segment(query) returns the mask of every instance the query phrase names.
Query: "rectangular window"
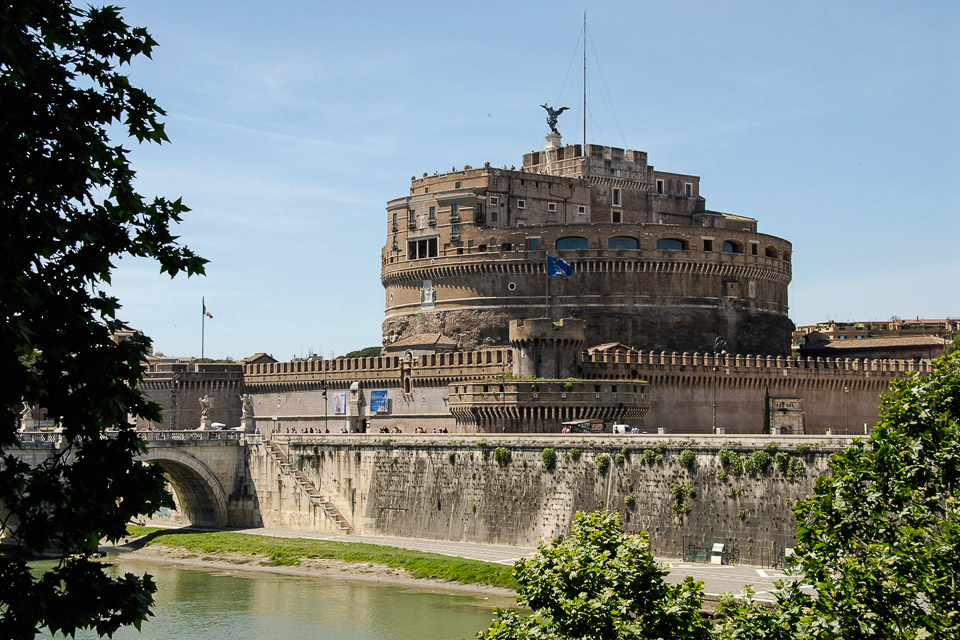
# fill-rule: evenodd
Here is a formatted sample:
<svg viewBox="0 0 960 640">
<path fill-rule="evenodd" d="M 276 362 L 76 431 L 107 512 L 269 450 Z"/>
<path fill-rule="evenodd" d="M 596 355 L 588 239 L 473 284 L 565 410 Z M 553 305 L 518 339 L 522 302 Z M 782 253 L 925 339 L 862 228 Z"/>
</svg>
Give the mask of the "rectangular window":
<svg viewBox="0 0 960 640">
<path fill-rule="evenodd" d="M 493 186 L 497 186 L 499 181 L 498 182 L 498 177 L 493 177 L 491 181 L 491 185 Z"/>
<path fill-rule="evenodd" d="M 621 223 L 622 221 L 622 212 L 618 210 L 614 210 L 613 212 L 612 210 L 612 222 L 615 223 Z"/>
<path fill-rule="evenodd" d="M 613 188 L 612 193 L 612 205 L 617 207 L 621 206 L 621 189 L 617 188 Z"/>
<path fill-rule="evenodd" d="M 657 193 L 662 194 L 664 193 L 664 180 L 660 179 L 656 180 L 656 189 Z"/>
<path fill-rule="evenodd" d="M 538 250 L 539 246 L 539 238 L 533 237 L 527 239 L 527 245 L 528 250 L 533 251 Z"/>
<path fill-rule="evenodd" d="M 398 215 L 395 211 L 392 216 L 392 225 L 394 230 L 397 229 L 398 223 Z"/>
<path fill-rule="evenodd" d="M 578 205 L 578 208 L 577 213 L 582 215 L 587 213 L 586 212 L 586 206 L 582 205 Z"/>
<path fill-rule="evenodd" d="M 459 236 L 460 232 L 460 229 L 459 224 L 454 224 L 452 225 L 451 226 L 451 236 Z"/>
<path fill-rule="evenodd" d="M 492 196 L 489 198 L 489 202 L 490 206 L 498 206 L 499 204 L 499 200 L 497 196 Z"/>
<path fill-rule="evenodd" d="M 758 245 L 754 243 L 751 243 L 751 254 L 755 256 L 758 255 Z"/>
<path fill-rule="evenodd" d="M 450 211 L 451 218 L 457 218 L 459 215 L 459 208 L 457 204 L 451 204 L 451 213 Z"/>
<path fill-rule="evenodd" d="M 411 228 L 415 226 L 416 223 L 415 212 L 413 209 L 409 209 L 411 210 L 408 210 L 408 223 Z"/>
<path fill-rule="evenodd" d="M 547 211 L 551 213 L 557 212 L 556 211 L 556 203 L 547 203 Z"/>
<path fill-rule="evenodd" d="M 432 222 L 436 220 L 436 208 L 435 206 L 431 206 L 430 208 L 429 206 L 429 220 Z"/>
<path fill-rule="evenodd" d="M 706 252 L 712 252 L 713 250 L 713 241 L 709 239 L 704 239 L 703 242 L 703 250 Z"/>
<path fill-rule="evenodd" d="M 692 183 L 685 183 L 684 187 L 685 191 L 685 195 L 688 197 L 692 197 L 693 193 L 692 187 Z"/>
<path fill-rule="evenodd" d="M 523 199 L 518 199 L 517 202 L 517 208 L 520 209 L 524 209 L 525 207 L 525 200 Z"/>
<path fill-rule="evenodd" d="M 498 214 L 497 210 L 491 210 L 490 215 L 491 222 L 497 222 L 498 220 Z"/>
<path fill-rule="evenodd" d="M 456 181 L 455 184 L 455 189 L 460 189 L 461 187 L 461 183 L 460 181 Z"/>
<path fill-rule="evenodd" d="M 438 256 L 438 237 L 430 237 L 432 238 L 410 239 L 407 242 L 407 259 L 412 260 L 419 259 L 434 258 Z"/>
</svg>

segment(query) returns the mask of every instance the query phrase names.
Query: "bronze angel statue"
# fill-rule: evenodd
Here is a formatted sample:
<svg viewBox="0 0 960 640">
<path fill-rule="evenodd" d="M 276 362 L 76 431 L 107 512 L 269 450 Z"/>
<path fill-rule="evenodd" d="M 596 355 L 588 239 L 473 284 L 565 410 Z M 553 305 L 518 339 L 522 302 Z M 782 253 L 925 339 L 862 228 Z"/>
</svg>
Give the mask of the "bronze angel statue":
<svg viewBox="0 0 960 640">
<path fill-rule="evenodd" d="M 547 103 L 540 106 L 547 111 L 547 122 L 550 127 L 552 133 L 560 135 L 556 127 L 558 120 L 558 116 L 564 111 L 570 109 L 567 107 L 562 107 L 558 109 L 553 109 Z"/>
</svg>

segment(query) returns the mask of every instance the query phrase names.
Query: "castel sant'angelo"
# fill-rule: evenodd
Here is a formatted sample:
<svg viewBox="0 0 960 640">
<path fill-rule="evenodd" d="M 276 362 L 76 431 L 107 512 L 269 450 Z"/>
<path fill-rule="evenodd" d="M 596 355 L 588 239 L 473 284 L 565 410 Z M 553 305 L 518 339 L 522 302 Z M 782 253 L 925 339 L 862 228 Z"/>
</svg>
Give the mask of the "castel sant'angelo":
<svg viewBox="0 0 960 640">
<path fill-rule="evenodd" d="M 543 150 L 524 154 L 521 168 L 468 167 L 411 179 L 409 193 L 386 203 L 386 240 L 381 256 L 386 301 L 382 351 L 379 357 L 277 361 L 262 353 L 238 365 L 153 362 L 142 388 L 165 409 L 164 429 L 182 429 L 217 421 L 269 433 L 339 431 L 558 432 L 573 425 L 608 430 L 616 423 L 638 431 L 680 433 L 860 433 L 877 419 L 878 398 L 893 378 L 929 367 L 929 361 L 790 358 L 791 322 L 787 314 L 792 247 L 788 240 L 757 232 L 757 220 L 708 209 L 697 176 L 655 170 L 645 152 L 597 145 L 564 145 L 556 128 L 556 112 L 545 105 L 551 130 Z"/>
<path fill-rule="evenodd" d="M 387 300 L 383 335 L 386 347 L 417 334 L 438 333 L 455 341 L 459 350 L 507 344 L 510 320 L 547 317 L 583 319 L 587 346 L 617 343 L 655 350 L 710 351 L 720 335 L 731 352 L 788 355 L 792 325 L 788 317 L 787 288 L 791 278 L 791 245 L 785 239 L 758 233 L 756 220 L 707 209 L 697 176 L 654 170 L 645 152 L 595 145 L 562 145 L 560 134 L 550 134 L 544 151 L 527 153 L 519 170 L 486 166 L 412 179 L 409 195 L 388 202 L 388 237 L 382 253 L 382 278 Z M 574 267 L 571 277 L 546 279 L 547 255 L 559 256 Z"/>
</svg>

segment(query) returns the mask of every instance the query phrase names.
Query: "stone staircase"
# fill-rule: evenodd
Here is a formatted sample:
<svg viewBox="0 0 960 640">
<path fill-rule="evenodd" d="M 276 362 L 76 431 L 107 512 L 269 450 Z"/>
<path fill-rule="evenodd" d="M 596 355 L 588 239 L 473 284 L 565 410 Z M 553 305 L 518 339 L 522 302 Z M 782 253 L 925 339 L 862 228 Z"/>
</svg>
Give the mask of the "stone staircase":
<svg viewBox="0 0 960 640">
<path fill-rule="evenodd" d="M 307 496 L 312 504 L 320 507 L 341 533 L 346 534 L 354 533 L 353 527 L 334 504 L 323 496 L 308 477 L 301 471 L 293 467 L 281 449 L 273 441 L 265 439 L 263 442 L 268 453 L 285 474 L 293 478 L 295 483 L 303 494 Z"/>
</svg>

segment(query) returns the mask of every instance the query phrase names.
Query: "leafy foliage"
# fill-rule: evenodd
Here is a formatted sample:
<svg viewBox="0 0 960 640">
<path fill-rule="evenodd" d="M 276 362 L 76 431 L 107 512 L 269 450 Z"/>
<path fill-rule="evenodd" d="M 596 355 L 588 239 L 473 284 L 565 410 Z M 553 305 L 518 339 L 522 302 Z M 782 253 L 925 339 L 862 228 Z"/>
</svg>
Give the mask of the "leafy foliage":
<svg viewBox="0 0 960 640">
<path fill-rule="evenodd" d="M 744 465 L 742 458 L 734 451 L 727 449 L 721 449 L 718 454 L 721 464 L 728 473 L 737 476 L 743 475 Z"/>
<path fill-rule="evenodd" d="M 960 562 L 960 528 L 958 522 L 960 467 L 960 353 L 937 362 L 932 374 L 892 383 L 890 394 L 884 398 L 879 422 L 871 437 L 834 456 L 830 464 L 831 474 L 818 479 L 814 496 L 795 507 L 798 522 L 795 560 L 799 566 L 800 582 L 779 594 L 777 608 L 766 612 L 748 603 L 733 607 L 721 638 L 894 638 L 898 639 L 951 638 L 960 636 Z M 817 588 L 816 599 L 799 590 L 804 584 Z"/>
<path fill-rule="evenodd" d="M 770 466 L 773 459 L 767 451 L 761 450 L 756 450 L 749 456 L 744 464 L 744 469 L 749 475 L 758 477 L 763 475 Z"/>
<path fill-rule="evenodd" d="M 104 291 L 118 256 L 154 258 L 164 273 L 202 273 L 205 261 L 179 245 L 169 229 L 188 209 L 178 200 L 148 199 L 136 192 L 127 150 L 109 137 L 123 131 L 134 140 L 160 143 L 168 139 L 159 118 L 164 112 L 118 68 L 140 55 L 148 56 L 156 43 L 144 29 L 126 26 L 116 7 L 82 8 L 65 0 L 24 0 L 0 5 L 0 150 L 0 200 L 5 219 L 0 236 L 0 411 L 0 499 L 6 508 L 1 521 L 16 549 L 4 549 L 0 558 L 0 638 L 33 638 L 38 627 L 70 634 L 83 627 L 108 635 L 124 624 L 138 625 L 147 616 L 155 587 L 149 576 L 109 578 L 90 558 L 101 538 L 120 540 L 129 520 L 170 504 L 160 470 L 135 460 L 145 447 L 130 425 L 130 417 L 160 421 L 160 407 L 145 400 L 137 388 L 149 339 L 136 333 L 131 341 L 113 342 L 110 335 L 126 327 L 117 317 L 119 301 Z M 32 471 L 15 455 L 19 444 L 15 431 L 22 402 L 45 409 L 62 431 L 63 449 Z M 21 555 L 57 548 L 62 562 L 45 574 L 33 575 Z M 107 429 L 118 429 L 105 439 Z"/>
<path fill-rule="evenodd" d="M 477 638 L 493 640 L 518 640 L 532 638 L 548 640 L 568 640 L 585 638 L 636 640 L 659 638 L 705 639 L 709 637 L 709 626 L 700 613 L 702 586 L 689 577 L 679 585 L 670 585 L 663 580 L 666 572 L 650 555 L 647 535 L 624 535 L 618 513 L 576 514 L 570 537 L 540 546 L 535 557 L 517 562 L 513 571 L 518 583 L 518 605 L 532 610 L 529 616 L 517 611 L 497 610 L 497 619 Z"/>
<path fill-rule="evenodd" d="M 543 465 L 546 470 L 551 471 L 556 467 L 557 456 L 556 451 L 552 448 L 543 448 L 541 455 Z"/>
<path fill-rule="evenodd" d="M 382 350 L 382 346 L 373 346 L 357 350 L 351 351 L 342 356 L 337 357 L 337 359 L 364 358 L 365 357 L 377 357 L 381 355 Z"/>
<path fill-rule="evenodd" d="M 694 451 L 685 448 L 679 455 L 678 460 L 681 465 L 688 470 L 692 470 L 696 463 L 697 457 Z"/>
<path fill-rule="evenodd" d="M 510 449 L 503 447 L 497 447 L 494 451 L 494 460 L 500 465 L 505 465 L 511 462 L 512 456 Z"/>
<path fill-rule="evenodd" d="M 603 453 L 598 453 L 596 456 L 596 469 L 598 474 L 605 474 L 609 468 L 611 459 L 609 454 Z"/>
</svg>

